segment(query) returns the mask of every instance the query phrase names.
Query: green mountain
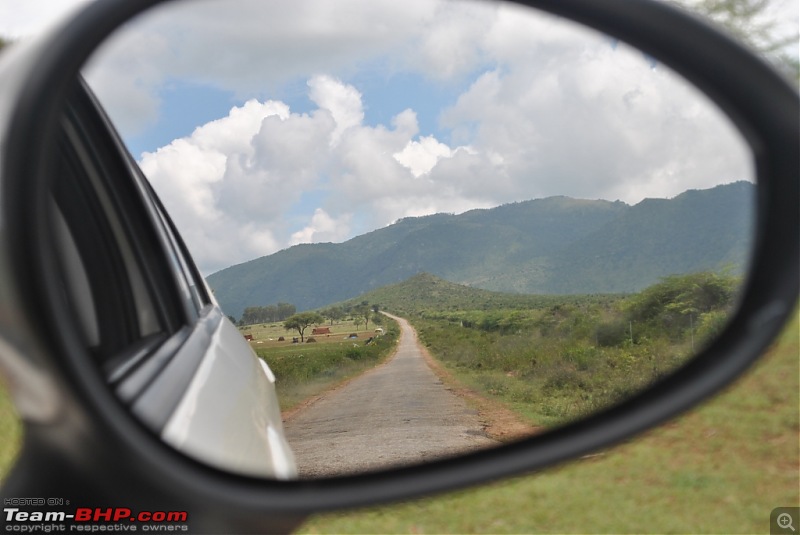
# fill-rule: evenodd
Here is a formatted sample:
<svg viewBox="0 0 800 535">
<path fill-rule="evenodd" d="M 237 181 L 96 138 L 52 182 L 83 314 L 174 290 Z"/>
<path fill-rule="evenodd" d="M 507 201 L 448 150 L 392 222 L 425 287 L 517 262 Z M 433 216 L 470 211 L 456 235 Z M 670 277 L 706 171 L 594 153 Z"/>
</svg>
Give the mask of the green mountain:
<svg viewBox="0 0 800 535">
<path fill-rule="evenodd" d="M 491 209 L 475 210 L 458 215 L 441 214 L 401 220 L 392 225 L 354 238 L 344 243 L 303 244 L 223 270 L 207 277 L 224 311 L 238 317 L 245 307 L 282 302 L 294 303 L 299 310 L 311 309 L 347 299 L 386 285 L 397 283 L 423 272 L 461 284 L 500 292 L 553 294 L 635 292 L 670 274 L 731 267 L 741 271 L 746 263 L 752 232 L 755 191 L 751 183 L 739 182 L 704 190 L 690 190 L 672 199 L 647 199 L 633 206 L 620 202 L 554 197 L 510 204 Z"/>
</svg>

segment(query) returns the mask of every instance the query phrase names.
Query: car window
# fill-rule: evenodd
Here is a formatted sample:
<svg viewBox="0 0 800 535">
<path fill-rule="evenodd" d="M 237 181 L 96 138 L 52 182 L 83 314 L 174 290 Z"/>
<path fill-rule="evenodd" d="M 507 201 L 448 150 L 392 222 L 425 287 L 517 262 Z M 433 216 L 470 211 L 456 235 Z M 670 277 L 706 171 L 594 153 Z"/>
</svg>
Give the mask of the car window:
<svg viewBox="0 0 800 535">
<path fill-rule="evenodd" d="M 157 205 L 157 212 L 166 232 L 170 247 L 170 259 L 177 274 L 182 291 L 183 297 L 189 311 L 193 318 L 197 318 L 201 312 L 211 301 L 205 293 L 205 286 L 199 279 L 193 264 L 190 260 L 184 245 L 178 236 L 171 222 L 161 206 Z"/>
<path fill-rule="evenodd" d="M 110 378 L 120 378 L 119 370 L 132 371 L 132 360 L 139 362 L 164 339 L 195 318 L 199 309 L 183 279 L 194 313 L 188 316 L 175 297 L 174 275 L 157 240 L 143 239 L 160 233 L 149 214 L 146 203 L 120 153 L 102 125 L 93 121 L 99 116 L 86 115 L 92 104 L 87 100 L 76 104 L 62 121 L 63 133 L 59 148 L 58 178 L 52 185 L 51 222 L 60 269 L 64 297 L 75 312 L 75 321 L 88 350 Z"/>
</svg>

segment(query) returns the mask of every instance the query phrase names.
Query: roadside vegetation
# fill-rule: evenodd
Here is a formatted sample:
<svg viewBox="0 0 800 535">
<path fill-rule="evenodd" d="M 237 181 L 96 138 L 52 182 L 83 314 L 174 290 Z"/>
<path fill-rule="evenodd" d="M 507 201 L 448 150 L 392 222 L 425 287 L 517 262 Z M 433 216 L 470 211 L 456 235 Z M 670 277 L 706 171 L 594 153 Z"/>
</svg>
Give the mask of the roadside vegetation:
<svg viewBox="0 0 800 535">
<path fill-rule="evenodd" d="M 524 296 L 501 294 L 455 285 L 428 275 L 421 275 L 409 282 L 385 289 L 370 297 L 383 299 L 385 306 L 408 317 L 432 355 L 443 363 L 460 381 L 479 393 L 498 399 L 535 426 L 552 426 L 562 424 L 624 400 L 683 364 L 724 327 L 728 314 L 733 310 L 741 278 L 724 273 L 702 272 L 692 274 L 671 276 L 637 294 L 617 295 Z"/>
<path fill-rule="evenodd" d="M 288 318 L 283 323 L 259 324 L 240 328 L 244 334 L 253 337 L 251 344 L 259 357 L 265 360 L 277 378 L 276 387 L 281 409 L 285 411 L 382 362 L 393 353 L 399 334 L 399 327 L 395 321 L 376 313 L 370 314 L 370 328 L 365 325 L 363 308 L 352 311 L 352 316 L 343 314 L 340 320 L 327 323 L 322 316 L 314 312 L 300 313 Z M 305 323 L 304 318 L 312 320 L 300 332 L 298 326 Z M 314 326 L 325 333 L 313 335 Z"/>
<path fill-rule="evenodd" d="M 736 277 L 704 272 L 694 274 L 669 277 L 635 295 L 599 301 L 591 299 L 524 310 L 464 311 L 444 314 L 423 310 L 414 321 L 422 340 L 433 354 L 455 372 L 458 378 L 473 388 L 505 402 L 534 425 L 551 426 L 565 423 L 627 399 L 680 366 L 721 330 L 732 307 L 740 280 Z"/>
<path fill-rule="evenodd" d="M 687 414 L 615 448 L 535 474 L 446 495 L 389 506 L 313 516 L 298 533 L 757 533 L 768 532 L 770 512 L 775 506 L 800 506 L 800 387 L 798 315 L 794 316 L 776 345 L 756 366 L 754 370 L 719 396 Z"/>
</svg>

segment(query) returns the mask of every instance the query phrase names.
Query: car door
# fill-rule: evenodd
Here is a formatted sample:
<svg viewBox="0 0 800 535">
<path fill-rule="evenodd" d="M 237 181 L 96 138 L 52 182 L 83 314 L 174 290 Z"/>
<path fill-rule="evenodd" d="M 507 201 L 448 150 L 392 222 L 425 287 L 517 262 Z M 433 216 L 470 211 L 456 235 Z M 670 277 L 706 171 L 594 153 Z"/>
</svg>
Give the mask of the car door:
<svg viewBox="0 0 800 535">
<path fill-rule="evenodd" d="M 285 478 L 295 476 L 294 459 L 285 440 L 271 370 L 255 354 L 239 332 L 221 312 L 163 206 L 119 140 L 84 84 L 78 84 L 71 94 L 70 103 L 62 121 L 57 178 L 52 184 L 51 223 L 57 244 L 55 254 L 61 276 L 62 295 L 75 315 L 63 320 L 76 322 L 84 346 L 118 397 L 142 423 L 174 447 L 213 466 L 247 474 Z"/>
</svg>

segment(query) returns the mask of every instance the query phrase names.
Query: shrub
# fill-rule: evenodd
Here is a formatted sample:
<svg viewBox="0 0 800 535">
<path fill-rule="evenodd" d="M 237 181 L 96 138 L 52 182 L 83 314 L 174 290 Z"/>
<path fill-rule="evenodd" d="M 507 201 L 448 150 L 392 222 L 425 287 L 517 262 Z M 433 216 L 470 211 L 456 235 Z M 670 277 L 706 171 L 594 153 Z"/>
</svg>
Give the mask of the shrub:
<svg viewBox="0 0 800 535">
<path fill-rule="evenodd" d="M 601 347 L 611 347 L 620 345 L 629 338 L 628 326 L 627 322 L 619 320 L 615 321 L 604 322 L 598 325 L 595 331 L 595 337 L 597 344 Z"/>
<path fill-rule="evenodd" d="M 700 316 L 695 335 L 698 342 L 702 344 L 708 343 L 721 334 L 726 325 L 729 318 L 728 312 L 724 310 L 718 310 L 709 312 Z"/>
</svg>

